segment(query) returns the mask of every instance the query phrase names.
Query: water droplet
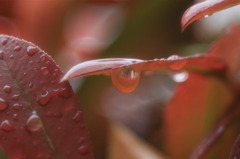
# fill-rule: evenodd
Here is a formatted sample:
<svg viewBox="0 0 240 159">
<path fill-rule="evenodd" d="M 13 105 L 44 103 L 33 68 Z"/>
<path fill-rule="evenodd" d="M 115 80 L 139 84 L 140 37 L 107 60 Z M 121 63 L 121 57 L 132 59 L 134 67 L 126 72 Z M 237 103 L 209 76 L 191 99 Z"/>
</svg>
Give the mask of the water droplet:
<svg viewBox="0 0 240 159">
<path fill-rule="evenodd" d="M 14 105 L 13 103 L 13 108 L 16 110 L 20 110 L 23 106 L 23 105 L 19 103 L 15 103 Z"/>
<path fill-rule="evenodd" d="M 38 52 L 38 49 L 34 46 L 28 46 L 27 49 L 27 54 L 30 56 L 32 56 Z"/>
<path fill-rule="evenodd" d="M 210 15 L 205 15 L 204 18 L 208 18 L 209 16 Z"/>
<path fill-rule="evenodd" d="M 113 71 L 111 75 L 112 81 L 115 87 L 121 92 L 125 93 L 129 93 L 135 90 L 139 84 L 140 80 L 140 72 L 137 71 L 132 68 L 127 68 L 126 67 Z"/>
<path fill-rule="evenodd" d="M 82 119 L 82 112 L 80 111 L 78 111 L 74 116 L 72 119 L 76 122 L 80 122 Z"/>
<path fill-rule="evenodd" d="M 71 91 L 69 89 L 65 88 L 57 88 L 59 89 L 54 89 L 54 92 L 56 92 L 58 96 L 65 98 L 67 98 L 71 96 Z"/>
<path fill-rule="evenodd" d="M 40 61 L 44 61 L 46 59 L 46 55 L 44 54 L 43 53 L 40 57 Z"/>
<path fill-rule="evenodd" d="M 9 56 L 10 59 L 14 59 L 14 55 L 13 54 Z"/>
<path fill-rule="evenodd" d="M 78 148 L 78 152 L 81 154 L 87 154 L 89 151 L 89 146 L 85 145 L 83 145 Z"/>
<path fill-rule="evenodd" d="M 49 93 L 49 91 L 44 91 L 46 92 L 43 92 L 40 96 L 37 101 L 41 106 L 45 106 L 46 105 L 50 102 L 52 98 L 52 94 Z"/>
<path fill-rule="evenodd" d="M 8 39 L 3 39 L 2 41 L 2 45 L 6 45 L 8 43 Z"/>
<path fill-rule="evenodd" d="M 14 46 L 14 51 L 20 51 L 22 47 L 20 46 L 16 46 L 15 48 Z"/>
<path fill-rule="evenodd" d="M 12 89 L 12 87 L 8 85 L 5 85 L 3 88 L 4 92 L 7 93 L 11 93 Z"/>
<path fill-rule="evenodd" d="M 16 121 L 18 120 L 18 115 L 17 114 L 13 114 L 13 120 Z"/>
<path fill-rule="evenodd" d="M 12 126 L 8 120 L 5 120 L 1 122 L 0 127 L 1 129 L 7 132 L 14 130 L 13 126 Z"/>
<path fill-rule="evenodd" d="M 33 87 L 33 83 L 31 81 L 28 85 L 29 88 L 32 88 Z"/>
<path fill-rule="evenodd" d="M 43 74 L 43 75 L 47 75 L 49 72 L 48 68 L 46 67 L 42 67 L 41 70 Z"/>
<path fill-rule="evenodd" d="M 0 111 L 6 110 L 8 107 L 9 106 L 7 101 L 6 101 L 2 98 L 0 98 Z"/>
<path fill-rule="evenodd" d="M 178 83 L 185 82 L 188 78 L 189 75 L 188 72 L 180 72 L 182 73 L 177 73 L 173 75 L 173 80 Z"/>
<path fill-rule="evenodd" d="M 0 50 L 0 59 L 3 59 L 4 58 L 4 54 L 2 50 Z"/>
<path fill-rule="evenodd" d="M 41 124 L 39 116 L 35 114 L 37 113 L 33 112 L 32 114 L 28 119 L 26 123 L 26 130 L 30 131 L 31 132 L 35 132 L 39 130 L 40 130 L 41 126 Z"/>
<path fill-rule="evenodd" d="M 18 101 L 20 97 L 19 94 L 15 94 L 12 96 L 12 100 L 17 101 Z"/>
<path fill-rule="evenodd" d="M 173 55 L 169 57 L 168 56 L 167 60 L 175 60 L 177 61 L 173 61 L 171 62 L 169 67 L 174 70 L 179 70 L 183 68 L 186 64 L 186 60 L 184 59 L 180 59 L 181 57 L 177 55 Z"/>
<path fill-rule="evenodd" d="M 29 61 L 29 64 L 33 64 L 33 61 Z"/>
</svg>

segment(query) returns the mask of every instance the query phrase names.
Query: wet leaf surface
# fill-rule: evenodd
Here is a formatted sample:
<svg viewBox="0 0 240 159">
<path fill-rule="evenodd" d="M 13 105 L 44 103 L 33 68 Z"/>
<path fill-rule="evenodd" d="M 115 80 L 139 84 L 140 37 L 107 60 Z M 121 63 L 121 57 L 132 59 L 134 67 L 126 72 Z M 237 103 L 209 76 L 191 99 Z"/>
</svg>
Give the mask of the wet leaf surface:
<svg viewBox="0 0 240 159">
<path fill-rule="evenodd" d="M 206 0 L 201 2 L 200 2 L 192 6 L 186 10 L 182 17 L 181 23 L 182 27 L 182 31 L 189 25 L 195 21 L 204 18 L 206 18 L 212 14 L 218 11 L 225 9 L 234 5 L 236 5 L 240 3 L 240 0 Z"/>
<path fill-rule="evenodd" d="M 82 112 L 79 108 L 76 98 L 68 82 L 59 83 L 62 73 L 60 69 L 55 64 L 51 57 L 34 45 L 28 42 L 12 37 L 0 35 L 0 93 L 0 146 L 9 159 L 55 159 L 59 158 L 84 159 L 88 159 L 92 158 L 87 131 L 82 118 Z"/>
</svg>

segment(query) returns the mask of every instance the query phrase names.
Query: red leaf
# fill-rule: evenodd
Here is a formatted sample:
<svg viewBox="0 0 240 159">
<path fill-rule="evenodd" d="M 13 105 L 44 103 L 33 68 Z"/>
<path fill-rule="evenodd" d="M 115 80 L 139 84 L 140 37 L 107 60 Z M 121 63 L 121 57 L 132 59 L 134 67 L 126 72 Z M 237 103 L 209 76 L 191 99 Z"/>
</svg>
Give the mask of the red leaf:
<svg viewBox="0 0 240 159">
<path fill-rule="evenodd" d="M 236 140 L 233 146 L 230 154 L 229 159 L 238 159 L 240 156 L 240 148 L 239 150 L 240 144 L 240 135 L 239 135 Z"/>
<path fill-rule="evenodd" d="M 38 159 L 68 158 L 71 159 L 89 159 L 93 157 L 89 146 L 89 138 L 84 124 L 82 118 L 82 112 L 79 108 L 75 95 L 74 95 L 68 82 L 58 83 L 63 74 L 51 58 L 47 54 L 31 43 L 12 37 L 1 35 L 0 38 L 0 88 L 2 88 L 0 91 L 0 146 L 9 159 Z"/>
<path fill-rule="evenodd" d="M 202 2 L 200 2 L 192 6 L 186 10 L 182 17 L 181 23 L 182 27 L 182 31 L 189 25 L 193 22 L 197 20 L 201 19 L 210 15 L 216 12 L 240 3 L 240 0 L 206 0 Z"/>
</svg>

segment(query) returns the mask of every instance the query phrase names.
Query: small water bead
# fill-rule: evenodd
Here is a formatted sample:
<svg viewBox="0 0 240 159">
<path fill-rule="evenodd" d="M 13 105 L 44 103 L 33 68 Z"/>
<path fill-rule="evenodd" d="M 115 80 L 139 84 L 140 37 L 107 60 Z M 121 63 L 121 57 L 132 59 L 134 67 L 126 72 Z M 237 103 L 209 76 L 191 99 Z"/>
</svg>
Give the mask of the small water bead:
<svg viewBox="0 0 240 159">
<path fill-rule="evenodd" d="M 8 43 L 8 39 L 3 39 L 2 41 L 2 45 L 6 45 Z"/>
<path fill-rule="evenodd" d="M 50 102 L 52 98 L 52 94 L 49 93 L 49 91 L 46 91 L 42 93 L 37 100 L 37 101 L 41 106 L 45 106 Z"/>
<path fill-rule="evenodd" d="M 29 61 L 29 64 L 32 65 L 33 63 L 33 61 Z"/>
<path fill-rule="evenodd" d="M 184 82 L 188 79 L 189 75 L 188 72 L 180 72 L 182 73 L 177 73 L 173 75 L 173 80 L 178 83 Z"/>
<path fill-rule="evenodd" d="M 58 96 L 65 98 L 69 98 L 71 95 L 71 91 L 69 89 L 65 88 L 60 88 L 52 90 L 57 93 Z"/>
<path fill-rule="evenodd" d="M 72 119 L 76 122 L 78 123 L 79 122 L 82 120 L 82 112 L 80 111 L 78 111 L 74 116 Z"/>
<path fill-rule="evenodd" d="M 28 85 L 29 88 L 32 88 L 33 87 L 33 83 L 31 81 Z"/>
<path fill-rule="evenodd" d="M 135 90 L 138 86 L 140 81 L 140 77 L 141 73 L 132 68 L 122 67 L 124 68 L 118 69 L 116 70 L 111 73 L 111 78 L 114 86 L 121 92 L 125 93 L 129 93 Z"/>
<path fill-rule="evenodd" d="M 208 18 L 209 16 L 210 15 L 205 15 L 204 18 Z"/>
<path fill-rule="evenodd" d="M 0 50 L 0 59 L 4 59 L 4 54 L 3 50 Z"/>
<path fill-rule="evenodd" d="M 44 55 L 43 53 L 40 57 L 40 61 L 45 61 L 46 57 L 45 53 Z"/>
<path fill-rule="evenodd" d="M 46 67 L 42 67 L 41 70 L 43 75 L 47 75 L 49 72 L 48 68 Z"/>
<path fill-rule="evenodd" d="M 15 94 L 12 96 L 12 100 L 17 101 L 19 100 L 20 96 L 19 94 Z"/>
<path fill-rule="evenodd" d="M 23 105 L 19 103 L 15 103 L 14 105 L 13 103 L 13 107 L 15 110 L 19 110 L 24 107 L 23 106 Z"/>
<path fill-rule="evenodd" d="M 0 127 L 2 130 L 8 132 L 14 130 L 13 126 L 12 126 L 8 120 L 5 120 L 1 122 Z"/>
<path fill-rule="evenodd" d="M 12 89 L 12 87 L 8 85 L 6 85 L 3 87 L 3 91 L 6 93 L 11 93 Z"/>
<path fill-rule="evenodd" d="M 20 51 L 22 47 L 20 46 L 16 46 L 15 48 L 14 46 L 14 51 Z"/>
<path fill-rule="evenodd" d="M 0 98 L 0 111 L 6 110 L 7 109 L 9 105 L 7 101 L 2 98 Z"/>
<path fill-rule="evenodd" d="M 28 46 L 27 49 L 27 53 L 30 57 L 31 56 L 35 55 L 38 51 L 38 49 L 34 46 Z"/>
<path fill-rule="evenodd" d="M 12 117 L 14 121 L 17 121 L 18 119 L 18 114 L 13 114 L 13 117 Z"/>
<path fill-rule="evenodd" d="M 186 64 L 187 63 L 185 59 L 180 59 L 181 57 L 177 55 L 174 55 L 170 56 L 166 59 L 169 60 L 175 60 L 177 61 L 172 61 L 172 62 L 169 67 L 174 70 L 179 70 L 183 68 Z"/>
<path fill-rule="evenodd" d="M 81 154 L 87 154 L 89 151 L 89 146 L 85 145 L 83 145 L 78 148 L 78 152 Z"/>
<path fill-rule="evenodd" d="M 9 56 L 10 59 L 14 59 L 14 55 L 13 54 Z"/>
<path fill-rule="evenodd" d="M 34 132 L 35 132 L 41 129 L 41 122 L 39 116 L 35 114 L 37 113 L 33 112 L 32 114 L 28 119 L 26 123 L 26 127 L 25 127 L 27 131 Z"/>
</svg>

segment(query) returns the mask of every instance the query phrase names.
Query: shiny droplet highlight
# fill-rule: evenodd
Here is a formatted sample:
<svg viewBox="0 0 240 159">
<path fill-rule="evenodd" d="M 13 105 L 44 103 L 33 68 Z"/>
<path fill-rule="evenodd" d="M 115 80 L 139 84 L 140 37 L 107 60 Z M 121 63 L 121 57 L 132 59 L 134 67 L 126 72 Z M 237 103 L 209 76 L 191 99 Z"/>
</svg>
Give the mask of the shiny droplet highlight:
<svg viewBox="0 0 240 159">
<path fill-rule="evenodd" d="M 6 110 L 7 109 L 9 105 L 7 101 L 6 101 L 2 98 L 0 98 L 0 111 Z"/>
<path fill-rule="evenodd" d="M 183 68 L 186 64 L 187 63 L 185 59 L 181 59 L 181 57 L 177 55 L 174 55 L 170 56 L 166 59 L 169 60 L 174 60 L 172 61 L 171 62 L 169 66 L 171 69 L 175 70 L 179 70 Z"/>
<path fill-rule="evenodd" d="M 27 49 L 27 53 L 30 57 L 31 56 L 35 55 L 38 51 L 38 49 L 34 46 L 28 46 Z"/>
<path fill-rule="evenodd" d="M 178 83 L 185 82 L 188 78 L 189 75 L 188 72 L 179 72 L 181 73 L 177 73 L 173 75 L 173 80 Z"/>
<path fill-rule="evenodd" d="M 15 129 L 13 127 L 11 124 L 8 120 L 5 120 L 1 122 L 0 127 L 3 131 L 9 132 Z"/>
<path fill-rule="evenodd" d="M 133 91 L 138 87 L 140 80 L 140 72 L 135 70 L 136 69 L 130 68 L 125 67 L 120 69 L 114 70 L 111 74 L 111 78 L 114 86 L 121 92 L 125 93 L 129 93 Z"/>
<path fill-rule="evenodd" d="M 11 93 L 12 89 L 12 87 L 8 85 L 6 85 L 3 87 L 3 91 L 6 93 Z"/>
<path fill-rule="evenodd" d="M 40 130 L 41 126 L 41 122 L 39 116 L 35 114 L 37 113 L 33 112 L 32 114 L 28 119 L 26 123 L 26 127 L 25 127 L 27 131 L 31 132 L 35 132 L 39 130 Z"/>
<path fill-rule="evenodd" d="M 39 97 L 37 101 L 41 106 L 45 106 L 50 102 L 52 98 L 52 94 L 50 93 L 48 92 L 50 91 L 46 91 L 42 93 Z"/>
</svg>

